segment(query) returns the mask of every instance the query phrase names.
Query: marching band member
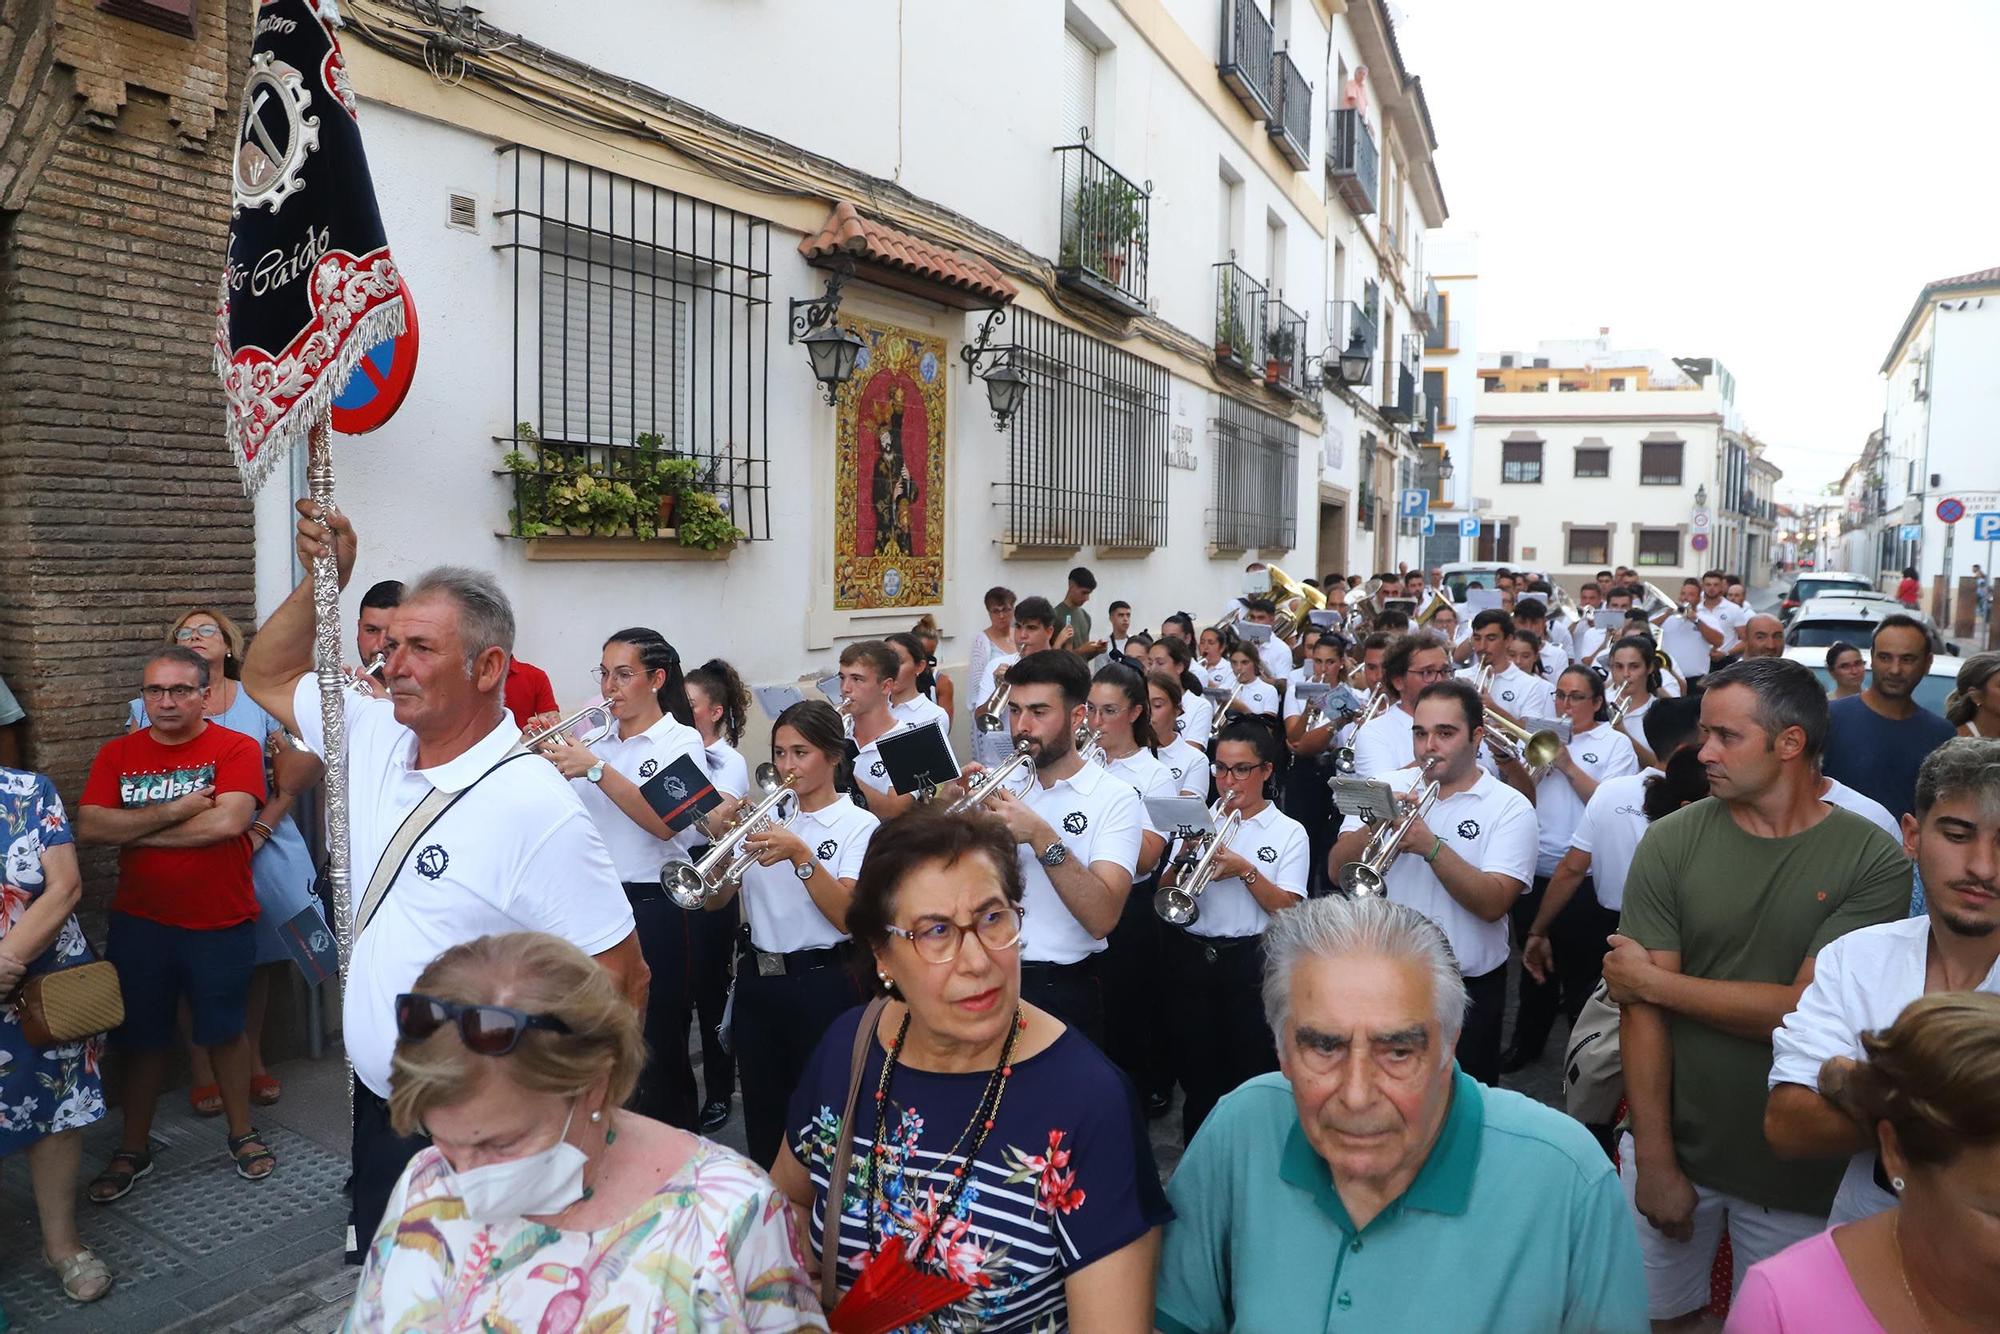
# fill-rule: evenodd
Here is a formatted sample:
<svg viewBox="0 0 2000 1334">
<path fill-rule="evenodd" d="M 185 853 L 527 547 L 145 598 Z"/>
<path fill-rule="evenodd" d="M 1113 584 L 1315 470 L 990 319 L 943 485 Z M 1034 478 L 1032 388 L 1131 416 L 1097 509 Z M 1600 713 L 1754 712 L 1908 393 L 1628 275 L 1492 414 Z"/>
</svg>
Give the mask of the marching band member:
<svg viewBox="0 0 2000 1334">
<path fill-rule="evenodd" d="M 1412 730 L 1416 701 L 1425 687 L 1451 676 L 1447 651 L 1441 640 L 1425 631 L 1397 638 L 1384 655 L 1381 669 L 1386 688 L 1394 702 L 1357 731 L 1352 744 L 1355 776 L 1376 779 L 1416 764 Z"/>
<path fill-rule="evenodd" d="M 906 726 L 918 726 L 937 719 L 948 732 L 951 720 L 946 711 L 919 690 L 919 680 L 930 658 L 921 639 L 911 632 L 896 632 L 882 637 L 897 657 L 898 669 L 890 690 L 890 712 L 897 722 Z"/>
<path fill-rule="evenodd" d="M 731 969 L 741 917 L 733 903 L 726 911 L 692 914 L 689 926 L 694 938 L 694 993 L 696 1024 L 701 1037 L 703 1099 L 698 1130 L 711 1135 L 727 1123 L 735 1087 L 735 1063 L 720 1034 L 727 1007 Z M 687 673 L 685 684 L 694 726 L 703 739 L 707 771 L 718 791 L 733 797 L 749 793 L 749 771 L 739 749 L 752 697 L 733 666 L 718 657 Z M 697 846 L 692 855 L 699 857 L 707 849 Z"/>
<path fill-rule="evenodd" d="M 955 686 L 950 676 L 939 672 L 938 652 L 940 640 L 940 628 L 934 617 L 927 613 L 919 619 L 910 632 L 917 638 L 924 652 L 924 663 L 916 681 L 919 692 L 938 706 L 945 715 L 945 725 L 948 732 L 955 717 Z"/>
<path fill-rule="evenodd" d="M 1475 652 L 1474 666 L 1458 673 L 1459 679 L 1471 679 L 1483 666 L 1490 674 L 1483 697 L 1485 702 L 1513 721 L 1519 722 L 1528 717 L 1549 717 L 1553 711 L 1552 689 L 1549 683 L 1527 674 L 1518 667 L 1508 648 L 1515 629 L 1511 616 L 1504 611 L 1486 610 L 1474 616 L 1471 637 Z"/>
<path fill-rule="evenodd" d="M 1184 927 L 1166 929 L 1163 943 L 1169 1019 L 1177 1077 L 1185 1092 L 1181 1115 L 1184 1144 L 1189 1142 L 1221 1096 L 1251 1077 L 1277 1069 L 1277 1054 L 1261 1001 L 1263 966 L 1261 938 L 1272 914 L 1306 898 L 1309 860 L 1307 831 L 1266 799 L 1277 755 L 1277 739 L 1264 727 L 1238 722 L 1227 725 L 1217 745 L 1213 770 L 1217 791 L 1241 820 L 1214 857 L 1212 879 L 1195 900 L 1199 915 Z M 1192 842 L 1163 874 L 1162 884 L 1181 884 L 1201 853 Z M 1217 815 L 1218 830 L 1227 816 Z"/>
<path fill-rule="evenodd" d="M 687 673 L 684 684 L 691 713 L 691 722 L 703 740 L 708 771 L 719 789 L 739 796 L 749 791 L 748 767 L 737 748 L 747 721 L 751 694 L 733 667 L 718 657 Z"/>
<path fill-rule="evenodd" d="M 1359 655 L 1360 677 L 1358 685 L 1349 684 L 1364 700 L 1382 685 L 1382 666 L 1386 653 L 1398 636 L 1381 631 L 1373 631 L 1362 640 Z M 1355 720 L 1342 725 L 1338 733 L 1339 744 L 1351 747 L 1359 725 L 1358 714 Z"/>
<path fill-rule="evenodd" d="M 849 644 L 839 656 L 841 692 L 851 723 L 853 798 L 881 820 L 892 818 L 914 803 L 914 795 L 897 795 L 879 751 L 879 740 L 907 726 L 891 713 L 891 690 L 901 663 L 896 651 L 879 639 Z"/>
<path fill-rule="evenodd" d="M 1176 672 L 1155 670 L 1146 677 L 1149 715 L 1156 736 L 1171 737 L 1159 749 L 1158 756 L 1173 778 L 1181 795 L 1205 796 L 1207 757 L 1205 751 L 1174 731 L 1183 720 L 1182 701 L 1185 689 Z"/>
<path fill-rule="evenodd" d="M 1292 647 L 1274 634 L 1256 646 L 1263 674 L 1273 681 L 1280 681 L 1286 678 L 1294 666 Z M 1275 625 L 1276 606 L 1268 597 L 1253 597 L 1245 601 L 1245 616 L 1250 623 L 1266 626 Z"/>
<path fill-rule="evenodd" d="M 1174 638 L 1191 647 L 1195 644 L 1196 640 L 1192 617 L 1189 612 L 1181 611 L 1168 616 L 1162 623 L 1159 639 Z"/>
<path fill-rule="evenodd" d="M 1230 650 L 1229 661 L 1234 677 L 1227 689 L 1234 691 L 1234 699 L 1227 706 L 1232 715 L 1261 716 L 1276 719 L 1279 708 L 1278 688 L 1260 678 L 1261 657 L 1252 645 L 1239 642 Z"/>
<path fill-rule="evenodd" d="M 1009 670 L 1011 734 L 1017 746 L 1026 741 L 1035 776 L 1019 797 L 1003 786 L 986 797 L 985 807 L 1002 820 L 1015 840 L 1026 888 L 1023 906 L 1027 909 L 1022 938 L 1022 997 L 1070 1023 L 1101 1046 L 1104 1039 L 1103 1011 L 1096 956 L 1119 919 L 1140 856 L 1142 827 L 1140 804 L 1130 786 L 1082 759 L 1074 744 L 1074 732 L 1084 720 L 1090 678 L 1081 658 L 1065 650 L 1048 650 L 1026 655 Z"/>
<path fill-rule="evenodd" d="M 1571 738 L 1536 782 L 1535 810 L 1539 831 L 1538 859 L 1533 887 L 1516 901 L 1510 913 L 1517 942 L 1524 942 L 1540 908 L 1544 891 L 1569 848 L 1586 805 L 1603 781 L 1636 773 L 1640 767 L 1630 738 L 1604 718 L 1605 683 L 1593 672 L 1581 666 L 1568 669 L 1558 678 L 1555 702 L 1559 717 L 1571 723 Z M 1569 988 L 1583 979 L 1582 971 L 1558 969 L 1558 982 L 1538 983 L 1531 978 L 1521 984 L 1513 1042 L 1502 1058 L 1501 1073 L 1513 1073 L 1539 1057 L 1559 1007 L 1572 1017 L 1579 1012 L 1596 980 L 1574 995 Z"/>
<path fill-rule="evenodd" d="M 977 707 L 983 710 L 1005 683 L 1007 670 L 1026 653 L 1043 651 L 1051 647 L 1054 625 L 1053 609 L 1045 599 L 1032 596 L 1010 610 L 1013 626 L 1013 646 L 1010 652 L 990 655 L 976 693 L 980 703 Z M 1004 762 L 1013 747 L 1005 725 L 995 730 L 981 731 L 975 726 L 972 736 L 973 760 L 989 767 Z M 1006 715 L 1003 708 L 1000 715 L 1004 723 Z"/>
<path fill-rule="evenodd" d="M 1010 657 L 1016 654 L 1013 616 L 1016 598 L 1013 592 L 1003 586 L 996 586 L 986 591 L 983 604 L 990 623 L 972 639 L 966 680 L 973 693 L 972 701 L 976 710 L 989 696 L 980 689 L 987 679 L 989 663 L 994 657 Z"/>
<path fill-rule="evenodd" d="M 1592 664 L 1610 640 L 1618 620 L 1607 616 L 1602 593 L 1597 582 L 1587 582 L 1581 588 L 1578 595 L 1579 613 L 1576 619 L 1565 626 L 1570 641 L 1569 650 L 1572 661 Z"/>
<path fill-rule="evenodd" d="M 1489 1085 L 1497 1084 L 1508 955 L 1508 911 L 1533 876 L 1537 850 L 1537 827 L 1533 808 L 1525 797 L 1481 768 L 1477 760 L 1483 741 L 1484 705 L 1468 682 L 1444 680 L 1425 688 L 1419 695 L 1413 727 L 1418 763 L 1436 757 L 1428 778 L 1438 784 L 1438 798 L 1430 811 L 1409 825 L 1386 871 L 1386 897 L 1420 910 L 1443 930 L 1463 971 L 1469 1004 L 1456 1049 L 1457 1058 L 1467 1074 Z M 1337 838 L 1328 857 L 1328 873 L 1337 883 L 1342 866 L 1361 857 L 1372 832 L 1365 824 Z M 1420 767 L 1385 777 L 1391 788 L 1416 796 L 1424 784 Z"/>
<path fill-rule="evenodd" d="M 1649 638 L 1631 636 L 1618 640 L 1609 654 L 1609 691 L 1614 699 L 1622 690 L 1624 707 L 1620 727 L 1632 743 L 1639 761 L 1644 766 L 1656 766 L 1660 760 L 1647 743 L 1644 719 L 1660 697 L 1661 676 L 1654 655 L 1654 646 Z"/>
<path fill-rule="evenodd" d="M 1288 692 L 1283 714 L 1286 741 L 1293 754 L 1304 759 L 1323 755 L 1348 715 L 1358 716 L 1365 705 L 1361 697 L 1344 682 L 1345 662 L 1337 636 L 1329 634 L 1321 637 L 1315 645 L 1307 667 L 1311 674 L 1310 680 L 1331 687 L 1328 694 L 1309 720 L 1305 716 L 1309 702 L 1296 692 Z M 1313 766 L 1294 766 L 1294 773 L 1313 773 Z"/>
<path fill-rule="evenodd" d="M 705 905 L 715 913 L 739 903 L 748 926 L 738 942 L 732 1020 L 733 1042 L 741 1083 L 748 1155 L 768 1170 L 780 1147 L 789 1100 L 811 1055 L 832 1021 L 859 1001 L 846 965 L 849 953 L 846 915 L 864 853 L 880 821 L 838 794 L 834 781 L 845 754 L 843 722 L 832 706 L 820 700 L 806 700 L 784 709 L 772 729 L 771 751 L 781 781 L 789 783 L 797 797 L 797 813 L 789 823 L 746 836 L 743 850 L 758 860 L 743 873 L 740 900 L 732 887 Z"/>
<path fill-rule="evenodd" d="M 1201 631 L 1197 644 L 1199 660 L 1191 669 L 1201 681 L 1204 689 L 1229 690 L 1236 679 L 1227 659 L 1227 650 L 1236 642 L 1233 633 L 1208 626 Z"/>
<path fill-rule="evenodd" d="M 1189 647 L 1185 641 L 1170 637 L 1155 642 L 1147 651 L 1150 670 L 1174 676 L 1180 684 L 1179 713 L 1172 733 L 1198 747 L 1205 747 L 1213 725 L 1214 704 L 1204 695 L 1205 679 L 1193 671 Z"/>
<path fill-rule="evenodd" d="M 1143 809 L 1145 799 L 1179 795 L 1178 779 L 1159 758 L 1159 743 L 1151 722 L 1146 682 L 1133 670 L 1115 663 L 1100 669 L 1091 680 L 1086 709 L 1086 722 L 1099 734 L 1094 758 L 1106 771 L 1126 781 L 1142 803 L 1141 852 L 1134 872 L 1141 877 L 1149 876 L 1157 866 L 1166 844 L 1165 832 L 1155 829 Z"/>
<path fill-rule="evenodd" d="M 1513 613 L 1516 634 L 1527 633 L 1535 635 L 1540 663 L 1539 670 L 1530 673 L 1552 683 L 1570 664 L 1569 643 L 1560 626 L 1551 623 L 1546 604 L 1538 599 L 1530 598 L 1521 600 Z"/>
</svg>

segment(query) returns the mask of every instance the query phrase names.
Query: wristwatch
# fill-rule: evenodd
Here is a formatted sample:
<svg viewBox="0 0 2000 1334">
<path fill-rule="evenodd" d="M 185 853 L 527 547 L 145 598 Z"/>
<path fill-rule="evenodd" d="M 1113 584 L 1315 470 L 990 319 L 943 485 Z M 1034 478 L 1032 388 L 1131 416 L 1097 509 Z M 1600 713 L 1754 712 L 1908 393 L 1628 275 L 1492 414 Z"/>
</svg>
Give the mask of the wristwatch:
<svg viewBox="0 0 2000 1334">
<path fill-rule="evenodd" d="M 595 784 L 601 782 L 605 768 L 603 761 L 598 761 L 590 766 L 586 771 L 584 776 L 590 783 Z"/>
<path fill-rule="evenodd" d="M 801 882 L 809 881 L 814 875 L 817 863 L 809 857 L 806 861 L 793 864 L 794 873 Z"/>
<path fill-rule="evenodd" d="M 1066 846 L 1059 838 L 1037 856 L 1038 862 L 1046 868 L 1053 869 L 1066 863 L 1070 856 Z"/>
</svg>

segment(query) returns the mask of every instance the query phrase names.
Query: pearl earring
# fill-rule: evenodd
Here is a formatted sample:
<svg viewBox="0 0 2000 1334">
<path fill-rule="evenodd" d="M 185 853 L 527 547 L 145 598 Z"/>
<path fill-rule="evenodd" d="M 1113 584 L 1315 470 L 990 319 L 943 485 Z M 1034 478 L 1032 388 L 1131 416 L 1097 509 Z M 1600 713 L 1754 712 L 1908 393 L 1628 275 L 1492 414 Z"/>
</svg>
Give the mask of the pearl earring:
<svg viewBox="0 0 2000 1334">
<path fill-rule="evenodd" d="M 589 1114 L 589 1121 L 594 1124 L 602 1122 L 603 1114 L 601 1108 L 593 1111 Z"/>
<path fill-rule="evenodd" d="M 1906 1184 L 1904 1178 L 1897 1176 L 1891 1179 L 1891 1185 L 1893 1190 L 1899 1194 L 1905 1190 Z"/>
</svg>

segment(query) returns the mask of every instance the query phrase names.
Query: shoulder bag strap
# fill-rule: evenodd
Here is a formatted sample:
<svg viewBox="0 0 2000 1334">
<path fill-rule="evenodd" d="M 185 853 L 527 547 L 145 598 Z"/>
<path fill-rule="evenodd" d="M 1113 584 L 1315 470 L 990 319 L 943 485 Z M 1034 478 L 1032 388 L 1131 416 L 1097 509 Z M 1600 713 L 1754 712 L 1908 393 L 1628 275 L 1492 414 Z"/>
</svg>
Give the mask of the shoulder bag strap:
<svg viewBox="0 0 2000 1334">
<path fill-rule="evenodd" d="M 454 793 L 435 788 L 409 813 L 385 848 L 375 868 L 357 913 L 354 935 L 357 939 L 367 928 L 397 877 L 412 847 L 453 806 L 499 768 L 531 752 L 517 751 L 502 758 L 467 786 Z"/>
<path fill-rule="evenodd" d="M 850 1080 L 841 1121 L 841 1131 L 823 1209 L 824 1218 L 820 1265 L 821 1302 L 824 1310 L 832 1311 L 838 1296 L 837 1278 L 840 1234 L 848 1174 L 851 1168 L 855 1137 L 853 1122 L 865 1066 L 868 1045 L 888 1004 L 888 997 L 877 997 L 866 1006 L 857 1029 L 851 1057 Z"/>
</svg>

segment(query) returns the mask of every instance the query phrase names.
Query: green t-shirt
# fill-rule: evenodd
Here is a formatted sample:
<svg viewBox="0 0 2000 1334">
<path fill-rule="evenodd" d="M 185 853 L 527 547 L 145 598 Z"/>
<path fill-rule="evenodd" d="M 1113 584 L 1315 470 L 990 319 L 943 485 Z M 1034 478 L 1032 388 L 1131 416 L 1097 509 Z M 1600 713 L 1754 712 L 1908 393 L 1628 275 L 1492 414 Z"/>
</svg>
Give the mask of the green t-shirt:
<svg viewBox="0 0 2000 1334">
<path fill-rule="evenodd" d="M 1091 616 L 1084 607 L 1073 606 L 1065 599 L 1055 603 L 1052 643 L 1059 639 L 1065 623 L 1072 627 L 1072 636 L 1064 647 L 1072 651 L 1080 651 L 1091 639 Z"/>
<path fill-rule="evenodd" d="M 1851 930 L 1903 918 L 1908 912 L 1910 865 L 1894 841 L 1868 820 L 1836 807 L 1811 829 L 1782 839 L 1754 837 L 1737 826 L 1723 803 L 1710 797 L 1654 822 L 1638 846 L 1628 875 L 1620 931 L 1650 950 L 1679 951 L 1682 973 L 1708 979 L 1790 984 L 1807 958 Z M 1826 1214 L 1846 1160 L 1779 1162 L 1762 1132 L 1772 1048 L 1770 1040 L 1747 1041 L 1670 1012 L 1673 1137 L 1679 1163 L 1690 1180 L 1770 1208 Z"/>
</svg>

